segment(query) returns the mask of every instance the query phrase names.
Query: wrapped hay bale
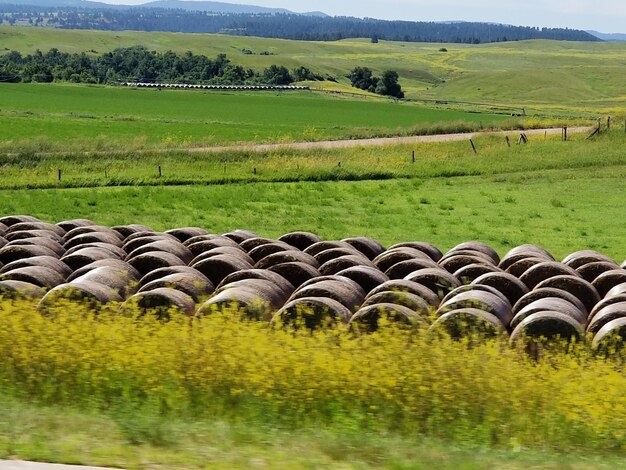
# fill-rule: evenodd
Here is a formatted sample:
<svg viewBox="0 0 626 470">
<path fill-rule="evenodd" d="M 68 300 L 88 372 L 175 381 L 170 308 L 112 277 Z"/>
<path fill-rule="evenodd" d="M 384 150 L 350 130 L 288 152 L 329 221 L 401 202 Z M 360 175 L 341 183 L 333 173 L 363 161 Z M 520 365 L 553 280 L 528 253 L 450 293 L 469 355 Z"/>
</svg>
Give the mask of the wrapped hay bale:
<svg viewBox="0 0 626 470">
<path fill-rule="evenodd" d="M 523 258 L 507 267 L 506 272 L 518 278 L 519 278 L 527 271 L 531 268 L 539 264 L 546 262 L 546 258 L 530 257 L 526 257 L 528 258 Z"/>
<path fill-rule="evenodd" d="M 601 297 L 606 296 L 610 290 L 621 284 L 626 283 L 626 270 L 620 268 L 605 272 L 600 275 L 592 282 L 592 286 L 596 289 Z"/>
<path fill-rule="evenodd" d="M 300 321 L 307 329 L 313 329 L 330 326 L 339 323 L 347 324 L 353 314 L 350 310 L 338 301 L 325 297 L 305 297 L 290 301 L 278 311 L 272 320 L 272 324 L 288 325 L 299 325 Z"/>
<path fill-rule="evenodd" d="M 252 265 L 254 264 L 254 260 L 242 249 L 239 247 L 234 247 L 224 246 L 211 249 L 200 254 L 193 258 L 189 264 L 189 265 L 193 265 L 210 258 L 215 256 L 222 255 L 236 257 Z"/>
<path fill-rule="evenodd" d="M 368 266 L 355 266 L 340 271 L 335 275 L 339 276 L 346 277 L 354 281 L 361 286 L 366 293 L 369 292 L 390 279 L 376 268 Z"/>
<path fill-rule="evenodd" d="M 217 291 L 221 291 L 227 285 L 248 279 L 259 279 L 271 282 L 285 295 L 285 299 L 289 297 L 295 290 L 295 288 L 291 283 L 278 273 L 272 271 L 259 269 L 252 269 L 235 272 L 225 277 L 217 288 Z"/>
<path fill-rule="evenodd" d="M 255 267 L 261 269 L 268 269 L 275 265 L 293 262 L 299 262 L 308 264 L 317 269 L 320 267 L 319 262 L 312 256 L 304 252 L 293 250 L 288 251 L 284 251 L 272 254 L 265 257 L 255 264 Z"/>
<path fill-rule="evenodd" d="M 488 292 L 500 298 L 505 303 L 509 302 L 507 298 L 499 291 L 493 287 L 485 285 L 463 285 L 454 289 L 450 292 L 441 300 L 441 304 L 445 303 L 459 294 L 467 292 L 480 291 Z"/>
<path fill-rule="evenodd" d="M 105 248 L 100 248 L 92 247 L 90 248 L 83 248 L 72 253 L 73 254 L 65 255 L 60 259 L 74 271 L 83 267 L 96 261 L 111 259 L 116 259 L 116 258 L 113 252 Z"/>
<path fill-rule="evenodd" d="M 39 311 L 46 314 L 51 314 L 58 308 L 63 308 L 63 303 L 68 302 L 78 304 L 86 308 L 86 311 L 97 313 L 103 305 L 114 302 L 122 302 L 122 298 L 116 290 L 110 287 L 100 283 L 86 280 L 77 280 L 70 283 L 62 284 L 50 290 L 40 301 L 38 307 Z"/>
<path fill-rule="evenodd" d="M 498 266 L 502 269 L 506 271 L 508 267 L 522 259 L 533 257 L 542 259 L 546 261 L 555 261 L 555 259 L 545 248 L 535 245 L 529 244 L 525 244 L 513 248 L 506 253 L 502 258 Z"/>
<path fill-rule="evenodd" d="M 46 239 L 51 241 L 59 245 L 63 245 L 63 237 L 62 237 L 55 233 L 47 230 L 22 230 L 20 231 L 16 231 L 4 234 L 4 237 L 7 241 L 12 242 L 23 241 L 35 239 L 40 240 Z"/>
<path fill-rule="evenodd" d="M 39 286 L 28 282 L 12 280 L 4 280 L 0 282 L 0 298 L 5 299 L 38 299 L 44 296 L 45 290 Z"/>
<path fill-rule="evenodd" d="M 124 261 L 117 259 L 105 259 L 103 260 L 99 260 L 89 264 L 73 272 L 67 279 L 68 283 L 92 270 L 102 267 L 110 267 L 122 273 L 130 278 L 134 282 L 138 281 L 141 276 L 137 270 L 129 264 Z"/>
<path fill-rule="evenodd" d="M 508 327 L 513 317 L 511 304 L 505 299 L 491 292 L 483 290 L 469 290 L 471 291 L 462 292 L 454 296 L 441 304 L 436 313 L 437 317 L 451 311 L 467 308 L 473 308 L 485 311 L 496 316 L 504 326 Z"/>
<path fill-rule="evenodd" d="M 181 228 L 177 228 L 169 230 L 164 233 L 174 236 L 178 241 L 182 243 L 186 241 L 191 238 L 204 235 L 208 235 L 209 233 L 208 231 L 202 228 L 198 227 L 185 227 Z"/>
<path fill-rule="evenodd" d="M 58 255 L 52 250 L 43 246 L 29 245 L 14 245 L 10 246 L 8 245 L 0 248 L 0 263 L 5 265 L 18 260 L 38 256 L 49 256 L 58 258 Z"/>
<path fill-rule="evenodd" d="M 611 305 L 619 303 L 626 302 L 626 292 L 622 293 L 611 296 L 607 296 L 595 305 L 595 306 L 588 316 L 588 322 L 591 323 L 595 317 L 598 312 Z"/>
<path fill-rule="evenodd" d="M 65 279 L 72 274 L 72 270 L 64 263 L 57 258 L 49 256 L 38 256 L 36 257 L 26 258 L 12 262 L 3 266 L 0 270 L 0 274 L 19 268 L 31 266 L 42 266 L 53 270 L 57 272 Z"/>
<path fill-rule="evenodd" d="M 480 340 L 494 338 L 508 333 L 506 328 L 496 316 L 486 311 L 475 308 L 462 308 L 445 313 L 435 320 L 429 329 L 430 334 L 438 334 L 442 332 L 454 339 L 468 338 L 475 338 Z"/>
<path fill-rule="evenodd" d="M 438 264 L 428 258 L 416 258 L 398 262 L 385 271 L 385 274 L 391 279 L 402 279 L 412 272 L 422 269 L 429 268 L 439 268 Z"/>
<path fill-rule="evenodd" d="M 56 241 L 52 239 L 48 238 L 40 237 L 32 237 L 34 238 L 15 239 L 12 241 L 7 242 L 4 246 L 25 246 L 29 245 L 40 246 L 47 248 L 51 250 L 59 257 L 63 256 L 66 252 L 65 248 Z"/>
<path fill-rule="evenodd" d="M 367 259 L 360 255 L 346 255 L 328 261 L 321 266 L 320 266 L 319 270 L 322 275 L 333 275 L 339 272 L 350 268 L 362 266 L 365 267 L 369 267 L 373 269 L 378 269 Z"/>
<path fill-rule="evenodd" d="M 0 223 L 8 227 L 10 227 L 16 224 L 26 222 L 40 222 L 40 220 L 35 217 L 26 215 L 11 215 L 9 216 L 0 217 Z"/>
<path fill-rule="evenodd" d="M 194 268 L 189 266 L 180 265 L 178 266 L 169 266 L 156 269 L 148 273 L 142 277 L 141 274 L 138 286 L 140 288 L 153 281 L 175 274 L 188 274 L 192 276 L 197 277 L 205 284 L 212 284 L 210 280 L 203 274 Z"/>
<path fill-rule="evenodd" d="M 592 311 L 594 307 L 601 299 L 595 287 L 580 277 L 564 275 L 562 276 L 557 276 L 547 279 L 536 286 L 536 289 L 547 287 L 551 287 L 567 291 L 579 299 L 584 305 L 588 312 Z"/>
<path fill-rule="evenodd" d="M 14 232 L 23 231 L 42 231 L 51 232 L 61 237 L 66 233 L 64 229 L 54 224 L 38 221 L 22 222 L 16 223 L 8 227 L 6 231 L 7 235 Z"/>
<path fill-rule="evenodd" d="M 435 292 L 423 285 L 415 282 L 402 279 L 403 280 L 391 280 L 383 283 L 370 291 L 367 295 L 368 298 L 379 293 L 388 291 L 395 292 L 405 292 L 413 294 L 423 299 L 431 306 L 437 308 L 440 304 L 440 299 Z"/>
<path fill-rule="evenodd" d="M 126 261 L 130 261 L 137 256 L 145 253 L 161 251 L 175 255 L 186 264 L 190 263 L 193 259 L 193 255 L 191 251 L 181 243 L 177 241 L 167 240 L 161 240 L 157 241 L 151 242 L 137 248 L 127 255 Z"/>
<path fill-rule="evenodd" d="M 604 261 L 598 261 L 585 264 L 575 269 L 580 274 L 582 278 L 591 283 L 599 276 L 605 272 L 614 270 L 619 269 L 619 266 L 615 263 L 608 262 Z"/>
<path fill-rule="evenodd" d="M 561 298 L 544 297 L 529 304 L 517 312 L 510 325 L 511 329 L 515 329 L 524 319 L 535 313 L 546 311 L 558 312 L 566 315 L 572 318 L 581 325 L 585 326 L 587 322 L 587 315 L 576 307 L 575 305 Z"/>
<path fill-rule="evenodd" d="M 597 311 L 593 318 L 588 325 L 587 332 L 594 334 L 596 334 L 608 323 L 619 318 L 626 318 L 626 301 L 608 305 Z"/>
<path fill-rule="evenodd" d="M 578 272 L 568 266 L 558 262 L 543 262 L 529 268 L 519 279 L 531 290 L 544 280 L 557 276 L 568 275 L 568 276 L 581 277 Z"/>
<path fill-rule="evenodd" d="M 67 242 L 78 236 L 83 235 L 102 233 L 113 237 L 121 243 L 124 239 L 120 233 L 108 227 L 97 225 L 88 225 L 86 226 L 76 227 L 69 231 L 67 231 L 63 237 L 64 242 Z"/>
<path fill-rule="evenodd" d="M 346 238 L 340 241 L 350 244 L 356 249 L 370 260 L 374 259 L 381 254 L 386 251 L 384 246 L 376 240 L 368 237 L 353 237 L 349 238 Z"/>
<path fill-rule="evenodd" d="M 298 288 L 311 279 L 321 276 L 318 270 L 314 267 L 308 264 L 299 262 L 290 262 L 274 265 L 267 269 L 280 275 L 292 284 L 296 289 Z"/>
<path fill-rule="evenodd" d="M 487 285 L 493 287 L 503 294 L 513 306 L 518 302 L 520 298 L 527 294 L 529 290 L 524 283 L 514 276 L 508 273 L 499 272 L 501 273 L 488 273 L 481 276 L 473 281 L 471 285 Z"/>
<path fill-rule="evenodd" d="M 197 314 L 202 316 L 217 312 L 233 309 L 244 314 L 249 319 L 269 321 L 274 313 L 285 303 L 287 297 L 275 283 L 262 279 L 245 279 L 224 286 L 210 299 L 199 308 Z"/>
<path fill-rule="evenodd" d="M 460 254 L 459 255 L 449 256 L 442 258 L 439 262 L 440 267 L 441 267 L 450 273 L 454 275 L 455 272 L 467 266 L 477 264 L 482 264 L 488 266 L 494 266 L 491 260 L 486 259 L 482 257 L 470 255 Z"/>
<path fill-rule="evenodd" d="M 244 270 L 253 269 L 253 265 L 240 257 L 229 255 L 217 255 L 192 264 L 191 266 L 199 271 L 207 277 L 215 286 L 219 285 L 226 276 L 235 272 Z"/>
<path fill-rule="evenodd" d="M 111 254 L 111 258 L 120 259 L 126 258 L 127 254 L 122 248 L 102 242 L 96 242 L 92 243 L 87 243 L 82 245 L 78 245 L 66 251 L 64 255 L 70 255 L 76 252 L 85 248 L 98 248 L 108 250 Z"/>
<path fill-rule="evenodd" d="M 321 265 L 329 261 L 337 258 L 343 256 L 358 256 L 368 262 L 370 261 L 362 254 L 353 248 L 331 248 L 320 252 L 315 254 L 314 257 Z"/>
<path fill-rule="evenodd" d="M 260 236 L 252 231 L 246 230 L 242 230 L 238 229 L 224 234 L 222 235 L 240 244 L 245 240 L 252 238 L 256 238 Z"/>
<path fill-rule="evenodd" d="M 470 241 L 459 244 L 452 248 L 449 252 L 469 251 L 476 252 L 486 255 L 491 261 L 493 265 L 498 265 L 500 261 L 500 257 L 493 247 L 483 242 L 477 241 Z"/>
<path fill-rule="evenodd" d="M 306 249 L 310 246 L 318 242 L 322 241 L 320 237 L 315 234 L 310 232 L 296 231 L 297 232 L 292 232 L 282 235 L 278 240 L 286 243 L 302 251 Z"/>
<path fill-rule="evenodd" d="M 249 256 L 257 263 L 267 256 L 280 252 L 287 251 L 293 251 L 295 248 L 283 242 L 273 242 L 265 244 L 255 247 L 248 252 Z"/>
<path fill-rule="evenodd" d="M 592 344 L 593 349 L 609 353 L 613 351 L 617 352 L 621 350 L 626 340 L 626 318 L 618 318 L 605 324 L 598 332 L 593 339 Z"/>
<path fill-rule="evenodd" d="M 55 270 L 41 266 L 26 266 L 2 273 L 0 276 L 0 281 L 6 280 L 23 281 L 44 288 L 52 288 L 65 282 L 64 276 Z"/>
<path fill-rule="evenodd" d="M 515 303 L 513 307 L 513 313 L 516 314 L 526 306 L 534 302 L 543 298 L 560 298 L 574 305 L 575 307 L 586 315 L 588 315 L 588 312 L 584 304 L 575 296 L 569 292 L 561 289 L 549 287 L 544 287 L 542 288 L 537 288 L 526 294 Z"/>
<path fill-rule="evenodd" d="M 386 303 L 370 305 L 358 310 L 350 319 L 349 324 L 353 330 L 363 332 L 373 332 L 378 330 L 382 319 L 391 322 L 417 328 L 428 326 L 428 322 L 422 318 L 419 314 L 409 308 L 401 305 Z"/>
<path fill-rule="evenodd" d="M 428 242 L 418 241 L 409 242 L 399 243 L 392 246 L 388 249 L 390 250 L 398 248 L 410 248 L 415 249 L 424 253 L 430 258 L 434 261 L 437 262 L 442 258 L 443 254 L 434 244 Z"/>
<path fill-rule="evenodd" d="M 584 329 L 581 324 L 571 317 L 562 313 L 551 311 L 544 311 L 535 313 L 527 317 L 521 322 L 517 326 L 511 335 L 511 342 L 514 343 L 523 339 L 531 339 L 536 341 L 569 340 L 579 341 L 584 337 Z"/>
<path fill-rule="evenodd" d="M 191 273 L 177 273 L 162 277 L 147 283 L 140 288 L 138 292 L 145 292 L 161 288 L 168 288 L 177 290 L 183 292 L 191 297 L 195 303 L 199 303 L 213 293 L 215 289 L 212 283 L 206 277 L 199 273 L 195 275 Z"/>
<path fill-rule="evenodd" d="M 229 238 L 220 236 L 215 238 L 207 239 L 198 239 L 201 237 L 194 237 L 183 244 L 196 256 L 216 248 L 224 247 L 239 248 L 238 244 Z M 193 240 L 195 240 L 191 243 L 188 243 Z"/>
<path fill-rule="evenodd" d="M 55 225 L 57 225 L 67 232 L 79 227 L 83 227 L 96 225 L 96 223 L 90 220 L 86 219 L 70 219 L 72 220 L 67 220 L 59 222 Z"/>
<path fill-rule="evenodd" d="M 65 249 L 70 249 L 74 247 L 87 244 L 100 242 L 115 246 L 119 248 L 123 248 L 123 243 L 118 234 L 103 232 L 92 232 L 90 233 L 85 233 L 78 235 L 76 235 L 66 241 L 64 245 Z"/>
<path fill-rule="evenodd" d="M 597 251 L 593 250 L 583 250 L 572 253 L 563 259 L 563 263 L 575 269 L 589 263 L 602 261 L 611 263 L 616 264 L 614 260 L 607 256 Z"/>
<path fill-rule="evenodd" d="M 186 264 L 179 258 L 173 254 L 161 251 L 155 251 L 146 253 L 138 255 L 128 262 L 132 266 L 143 276 L 152 271 L 159 268 L 175 266 L 185 266 Z"/>
<path fill-rule="evenodd" d="M 495 266 L 491 265 L 481 264 L 470 264 L 461 268 L 453 273 L 453 276 L 457 278 L 457 279 L 464 284 L 469 284 L 479 277 L 485 274 L 491 273 L 495 273 L 504 272 L 499 268 Z"/>
<path fill-rule="evenodd" d="M 425 268 L 409 274 L 404 279 L 424 285 L 434 292 L 442 299 L 448 292 L 461 285 L 460 281 L 447 271 L 441 268 Z"/>
<path fill-rule="evenodd" d="M 434 311 L 433 307 L 425 300 L 417 295 L 406 292 L 390 291 L 385 291 L 370 296 L 368 295 L 361 306 L 361 308 L 367 307 L 372 305 L 385 304 L 392 304 L 406 307 L 420 315 L 427 317 Z"/>
<path fill-rule="evenodd" d="M 336 300 L 352 311 L 356 311 L 363 301 L 365 297 L 365 293 L 360 285 L 348 278 L 337 276 L 322 276 L 324 277 L 312 279 L 296 290 L 292 295 L 289 300 L 294 300 L 307 297 L 324 297 Z"/>
<path fill-rule="evenodd" d="M 104 266 L 92 269 L 73 279 L 71 283 L 86 281 L 98 283 L 106 286 L 114 290 L 119 294 L 121 298 L 125 298 L 135 293 L 137 289 L 137 280 L 132 274 L 125 270 L 109 266 Z"/>
<path fill-rule="evenodd" d="M 341 248 L 347 250 L 351 252 L 357 251 L 353 246 L 345 242 L 338 241 L 320 241 L 313 244 L 308 247 L 303 251 L 308 254 L 314 257 L 318 254 L 322 252 L 330 249 Z"/>
<path fill-rule="evenodd" d="M 122 311 L 128 314 L 149 314 L 154 315 L 161 320 L 170 320 L 172 312 L 179 312 L 192 317 L 195 313 L 195 304 L 192 298 L 183 292 L 169 288 L 158 288 L 153 290 L 138 293 L 129 298 L 122 306 Z"/>
<path fill-rule="evenodd" d="M 430 259 L 424 252 L 408 247 L 400 247 L 391 249 L 390 249 L 380 255 L 373 260 L 373 263 L 383 272 L 387 271 L 396 264 L 405 261 L 415 259 L 424 259 L 428 260 Z"/>
<path fill-rule="evenodd" d="M 121 234 L 124 239 L 126 239 L 130 236 L 135 233 L 144 232 L 154 232 L 151 228 L 147 226 L 138 224 L 131 224 L 129 225 L 121 225 L 112 227 L 112 229 L 116 231 Z"/>
</svg>

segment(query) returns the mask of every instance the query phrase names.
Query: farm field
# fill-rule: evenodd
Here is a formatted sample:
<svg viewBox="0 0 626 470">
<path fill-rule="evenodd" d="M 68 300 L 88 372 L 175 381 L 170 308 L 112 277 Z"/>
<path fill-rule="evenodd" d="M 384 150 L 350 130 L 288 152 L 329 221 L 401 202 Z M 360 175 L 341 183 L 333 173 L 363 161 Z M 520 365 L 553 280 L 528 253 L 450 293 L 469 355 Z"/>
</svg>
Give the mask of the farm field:
<svg viewBox="0 0 626 470">
<path fill-rule="evenodd" d="M 408 98 L 472 102 L 502 105 L 518 109 L 524 106 L 529 114 L 592 115 L 599 113 L 623 113 L 626 97 L 621 78 L 626 74 L 626 45 L 622 43 L 589 43 L 542 41 L 527 41 L 480 45 L 402 43 L 382 41 L 372 45 L 369 40 L 348 40 L 332 42 L 311 42 L 218 35 L 130 32 L 69 31 L 19 27 L 0 26 L 0 42 L 6 50 L 16 50 L 26 53 L 55 47 L 63 51 L 74 52 L 102 53 L 116 48 L 141 44 L 152 50 L 184 52 L 188 50 L 210 56 L 225 52 L 234 63 L 259 70 L 272 64 L 284 65 L 291 69 L 304 64 L 319 74 L 335 76 L 341 83 L 321 82 L 312 85 L 333 90 L 352 91 L 345 76 L 355 65 L 368 66 L 378 74 L 387 69 L 397 70 Z M 269 56 L 240 54 L 244 48 L 257 52 L 268 51 L 274 54 Z M 444 46 L 449 52 L 438 52 Z"/>
</svg>

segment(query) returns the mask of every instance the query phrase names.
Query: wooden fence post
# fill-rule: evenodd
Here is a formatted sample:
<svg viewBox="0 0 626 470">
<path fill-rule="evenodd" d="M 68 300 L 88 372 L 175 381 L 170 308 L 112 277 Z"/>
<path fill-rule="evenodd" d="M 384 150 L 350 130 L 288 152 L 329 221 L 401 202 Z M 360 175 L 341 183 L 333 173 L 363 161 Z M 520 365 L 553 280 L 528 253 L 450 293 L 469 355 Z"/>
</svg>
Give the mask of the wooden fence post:
<svg viewBox="0 0 626 470">
<path fill-rule="evenodd" d="M 60 169 L 58 169 L 58 181 L 60 182 L 62 178 L 62 170 Z"/>
<path fill-rule="evenodd" d="M 477 150 L 475 145 L 472 139 L 469 139 L 471 145 L 473 150 L 474 154 L 477 154 Z"/>
<path fill-rule="evenodd" d="M 158 175 L 160 179 L 162 176 L 162 169 L 160 164 L 158 167 Z"/>
<path fill-rule="evenodd" d="M 415 150 L 413 150 L 412 153 L 412 162 L 414 165 L 415 161 Z"/>
<path fill-rule="evenodd" d="M 508 147 L 510 148 L 511 146 L 510 140 L 508 134 L 506 137 L 505 135 L 505 140 Z"/>
</svg>

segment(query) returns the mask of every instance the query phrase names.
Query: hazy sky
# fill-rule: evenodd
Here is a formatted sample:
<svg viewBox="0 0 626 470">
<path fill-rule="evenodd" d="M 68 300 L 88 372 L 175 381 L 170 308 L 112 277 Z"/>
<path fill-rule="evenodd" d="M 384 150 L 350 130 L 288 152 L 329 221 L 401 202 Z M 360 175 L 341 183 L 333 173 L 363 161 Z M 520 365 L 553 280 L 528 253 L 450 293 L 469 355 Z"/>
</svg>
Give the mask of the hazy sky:
<svg viewBox="0 0 626 470">
<path fill-rule="evenodd" d="M 565 27 L 580 29 L 593 29 L 603 32 L 619 32 L 626 33 L 626 0 L 389 0 L 385 1 L 363 0 L 241 0 L 226 2 L 285 8 L 298 12 L 318 10 L 333 15 L 338 15 L 392 19 L 434 21 L 457 20 L 495 22 L 517 25 Z M 102 0 L 108 3 L 122 3 L 131 4 L 144 3 L 149 0 Z"/>
</svg>

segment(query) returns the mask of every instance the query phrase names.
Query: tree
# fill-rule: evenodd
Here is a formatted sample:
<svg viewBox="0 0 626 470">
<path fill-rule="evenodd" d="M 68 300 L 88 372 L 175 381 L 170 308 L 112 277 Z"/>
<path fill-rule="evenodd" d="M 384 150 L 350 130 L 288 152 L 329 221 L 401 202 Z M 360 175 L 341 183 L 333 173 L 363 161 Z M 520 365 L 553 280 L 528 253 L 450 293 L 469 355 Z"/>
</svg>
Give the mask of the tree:
<svg viewBox="0 0 626 470">
<path fill-rule="evenodd" d="M 379 38 L 377 34 L 373 34 L 371 38 L 371 43 L 376 44 L 379 42 Z"/>
<path fill-rule="evenodd" d="M 386 96 L 391 96 L 399 99 L 404 98 L 404 93 L 401 88 L 401 85 L 398 83 L 399 77 L 398 73 L 394 71 L 388 70 L 383 73 L 382 78 L 378 82 L 375 91 L 378 94 Z"/>
<path fill-rule="evenodd" d="M 272 85 L 287 85 L 293 82 L 293 78 L 286 67 L 282 66 L 272 65 L 270 67 L 265 69 L 263 73 L 263 80 L 265 84 Z"/>
<path fill-rule="evenodd" d="M 374 77 L 371 70 L 366 67 L 357 67 L 352 70 L 348 76 L 350 80 L 353 87 L 372 92 L 375 92 L 376 87 L 378 83 L 378 78 Z"/>
</svg>

